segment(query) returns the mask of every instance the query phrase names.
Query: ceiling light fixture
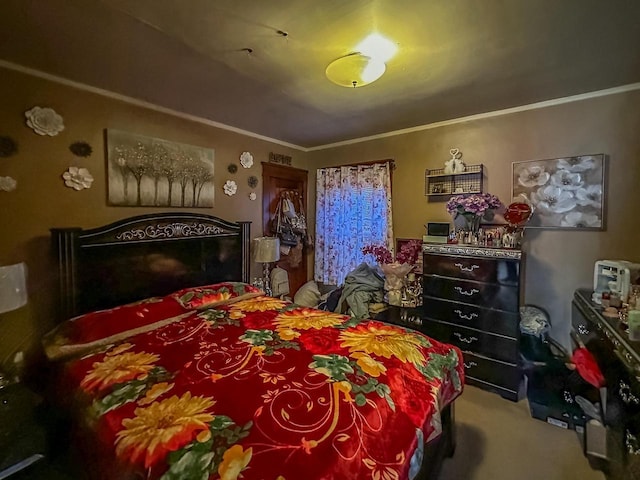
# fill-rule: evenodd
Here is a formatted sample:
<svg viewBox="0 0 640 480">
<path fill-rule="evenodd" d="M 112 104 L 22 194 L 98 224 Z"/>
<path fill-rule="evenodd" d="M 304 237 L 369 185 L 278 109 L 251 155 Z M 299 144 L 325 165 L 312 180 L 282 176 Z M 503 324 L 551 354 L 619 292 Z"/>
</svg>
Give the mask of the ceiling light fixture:
<svg viewBox="0 0 640 480">
<path fill-rule="evenodd" d="M 398 48 L 393 42 L 378 34 L 371 34 L 358 44 L 355 52 L 346 55 L 335 60 L 328 65 L 325 72 L 327 77 L 333 82 L 341 86 L 354 88 L 363 86 L 373 82 L 381 77 L 386 72 L 386 66 L 385 62 L 392 58 Z"/>
</svg>

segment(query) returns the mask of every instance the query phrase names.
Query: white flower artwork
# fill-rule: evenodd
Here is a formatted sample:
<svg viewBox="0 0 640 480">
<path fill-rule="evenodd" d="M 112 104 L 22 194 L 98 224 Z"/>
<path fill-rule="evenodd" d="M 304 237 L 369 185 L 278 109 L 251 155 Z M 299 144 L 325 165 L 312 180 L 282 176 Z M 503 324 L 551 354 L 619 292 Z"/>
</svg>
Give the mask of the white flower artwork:
<svg viewBox="0 0 640 480">
<path fill-rule="evenodd" d="M 62 177 L 66 186 L 73 189 L 77 191 L 90 188 L 94 180 L 88 169 L 70 166 L 67 171 L 63 173 Z"/>
<path fill-rule="evenodd" d="M 532 205 L 534 212 L 528 227 L 604 229 L 604 220 L 605 160 L 605 154 L 596 154 L 535 161 L 517 162 L 513 163 L 512 178 L 512 198 L 525 197 Z"/>
<path fill-rule="evenodd" d="M 250 152 L 246 151 L 240 155 L 240 163 L 243 167 L 248 169 L 249 168 L 253 165 L 253 157 Z"/>
<path fill-rule="evenodd" d="M 224 185 L 223 188 L 225 194 L 229 196 L 232 196 L 236 194 L 237 190 L 237 185 L 235 181 L 231 180 L 227 180 Z"/>
<path fill-rule="evenodd" d="M 249 194 L 249 198 L 251 201 L 255 201 L 257 198 L 257 194 L 254 192 L 250 192 Z"/>
<path fill-rule="evenodd" d="M 64 130 L 63 118 L 51 108 L 37 106 L 25 112 L 26 122 L 29 127 L 36 133 L 40 135 L 55 136 Z"/>
<path fill-rule="evenodd" d="M 0 176 L 0 191 L 4 191 L 9 192 L 14 191 L 17 187 L 17 181 L 13 178 L 9 176 Z"/>
</svg>

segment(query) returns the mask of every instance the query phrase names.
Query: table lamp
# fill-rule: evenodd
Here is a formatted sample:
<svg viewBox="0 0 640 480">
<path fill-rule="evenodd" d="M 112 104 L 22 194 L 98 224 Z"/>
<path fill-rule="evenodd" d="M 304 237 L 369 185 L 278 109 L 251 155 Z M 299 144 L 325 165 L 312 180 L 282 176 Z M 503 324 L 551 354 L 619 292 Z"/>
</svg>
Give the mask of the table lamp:
<svg viewBox="0 0 640 480">
<path fill-rule="evenodd" d="M 264 290 L 267 295 L 271 296 L 272 292 L 270 282 L 270 273 L 269 275 L 270 264 L 279 260 L 280 258 L 280 245 L 278 237 L 259 237 L 253 240 L 255 245 L 254 252 L 254 261 L 263 264 L 263 280 Z"/>
<path fill-rule="evenodd" d="M 14 310 L 26 305 L 27 301 L 26 276 L 26 265 L 22 263 L 5 266 L 0 266 L 0 314 Z"/>
</svg>

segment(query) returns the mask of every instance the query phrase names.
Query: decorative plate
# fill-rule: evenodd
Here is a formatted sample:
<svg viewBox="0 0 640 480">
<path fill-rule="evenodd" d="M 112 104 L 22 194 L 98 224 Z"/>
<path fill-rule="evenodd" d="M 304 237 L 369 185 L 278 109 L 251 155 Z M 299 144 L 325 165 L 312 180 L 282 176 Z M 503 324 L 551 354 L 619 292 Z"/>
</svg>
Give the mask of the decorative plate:
<svg viewBox="0 0 640 480">
<path fill-rule="evenodd" d="M 15 190 L 17 186 L 17 182 L 14 178 L 7 176 L 0 176 L 0 191 L 4 191 L 9 192 Z"/>
<path fill-rule="evenodd" d="M 250 168 L 253 164 L 253 157 L 250 152 L 243 152 L 240 157 L 240 161 L 241 165 L 245 168 Z"/>
<path fill-rule="evenodd" d="M 82 141 L 78 141 L 73 143 L 69 146 L 69 150 L 75 155 L 79 157 L 89 157 L 92 153 L 92 148 L 89 143 Z"/>
<path fill-rule="evenodd" d="M 88 169 L 71 166 L 68 169 L 68 171 L 64 172 L 62 176 L 67 187 L 72 188 L 77 191 L 90 188 L 94 180 Z"/>
<path fill-rule="evenodd" d="M 248 179 L 248 185 L 252 188 L 256 188 L 256 187 L 258 184 L 258 178 L 255 176 L 250 176 Z"/>
<path fill-rule="evenodd" d="M 251 201 L 255 201 L 257 198 L 257 194 L 254 192 L 250 192 L 249 194 L 249 198 Z"/>
<path fill-rule="evenodd" d="M 56 136 L 59 133 L 64 129 L 63 118 L 51 108 L 45 107 L 40 107 L 36 106 L 26 112 L 25 113 L 27 125 L 34 130 L 34 132 L 40 135 Z"/>
<path fill-rule="evenodd" d="M 8 136 L 0 136 L 0 157 L 8 157 L 16 153 L 18 149 L 16 141 L 12 138 Z"/>
<path fill-rule="evenodd" d="M 236 194 L 237 190 L 237 185 L 235 181 L 231 180 L 227 180 L 224 185 L 223 188 L 225 194 L 229 196 L 232 196 Z"/>
</svg>

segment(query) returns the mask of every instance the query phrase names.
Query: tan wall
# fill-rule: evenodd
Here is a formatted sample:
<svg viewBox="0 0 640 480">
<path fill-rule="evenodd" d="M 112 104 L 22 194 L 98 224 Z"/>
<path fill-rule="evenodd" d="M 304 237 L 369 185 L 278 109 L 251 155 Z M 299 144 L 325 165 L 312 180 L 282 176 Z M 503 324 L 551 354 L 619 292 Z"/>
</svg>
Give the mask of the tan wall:
<svg viewBox="0 0 640 480">
<path fill-rule="evenodd" d="M 578 287 L 589 287 L 592 283 L 594 261 L 598 259 L 625 259 L 640 262 L 640 224 L 635 219 L 640 200 L 640 92 L 635 91 L 442 127 L 325 150 L 311 152 L 310 163 L 316 167 L 389 158 L 396 160 L 393 182 L 394 233 L 397 237 L 422 237 L 426 221 L 451 221 L 442 202 L 428 202 L 424 194 L 425 169 L 442 168 L 451 148 L 459 148 L 466 163 L 485 165 L 485 191 L 498 195 L 505 203 L 511 200 L 511 162 L 605 152 L 609 157 L 607 230 L 602 232 L 553 230 L 527 230 L 524 248 L 526 255 L 525 302 L 545 307 L 551 313 L 555 336 L 566 343 L 570 316 L 570 304 L 573 292 Z"/>
<path fill-rule="evenodd" d="M 219 216 L 230 221 L 244 220 L 252 222 L 252 237 L 261 235 L 261 162 L 268 161 L 269 151 L 293 156 L 293 167 L 307 168 L 306 153 L 250 137 L 182 119 L 0 68 L 0 89 L 2 96 L 0 111 L 0 136 L 12 136 L 18 143 L 18 155 L 0 159 L 0 176 L 11 176 L 19 182 L 17 190 L 9 193 L 0 191 L 0 265 L 25 261 L 29 269 L 29 303 L 25 308 L 0 315 L 0 360 L 4 365 L 19 350 L 29 350 L 39 343 L 40 335 L 52 326 L 49 314 L 52 303 L 53 274 L 49 246 L 49 228 L 75 226 L 91 228 L 130 216 L 170 210 L 153 208 L 115 207 L 107 206 L 104 130 L 110 128 L 215 149 L 215 207 L 203 209 L 185 209 Z M 45 137 L 35 134 L 25 123 L 24 112 L 35 105 L 52 107 L 64 117 L 65 130 L 55 137 Z M 64 186 L 61 175 L 71 165 L 87 167 L 95 178 L 92 189 L 77 192 Z M 234 176 L 226 171 L 230 163 L 239 164 L 239 154 L 249 150 L 254 155 L 254 166 L 248 170 L 240 167 Z M 92 144 L 93 154 L 87 158 L 77 158 L 69 151 L 68 146 L 79 139 Z M 259 178 L 256 201 L 249 201 L 247 180 L 252 174 Z M 230 198 L 223 193 L 222 186 L 227 179 L 234 179 L 238 184 L 238 193 Z M 254 266 L 253 272 L 258 273 L 260 269 Z"/>
</svg>

